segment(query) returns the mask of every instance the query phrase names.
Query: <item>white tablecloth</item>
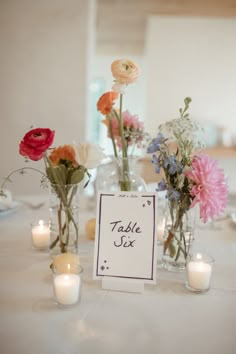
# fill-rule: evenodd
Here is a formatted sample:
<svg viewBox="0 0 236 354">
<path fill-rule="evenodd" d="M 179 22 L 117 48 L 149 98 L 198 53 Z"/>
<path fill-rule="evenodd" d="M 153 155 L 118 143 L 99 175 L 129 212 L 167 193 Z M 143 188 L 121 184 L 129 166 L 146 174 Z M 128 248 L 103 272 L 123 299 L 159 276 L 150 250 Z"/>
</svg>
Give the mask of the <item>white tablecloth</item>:
<svg viewBox="0 0 236 354">
<path fill-rule="evenodd" d="M 0 354 L 110 354 L 140 354 L 236 354 L 236 226 L 230 224 L 230 220 L 215 223 L 215 228 L 205 227 L 197 228 L 195 248 L 211 254 L 216 260 L 213 273 L 212 286 L 209 292 L 199 294 L 193 293 L 185 288 L 185 273 L 171 273 L 157 266 L 157 285 L 145 285 L 145 294 L 135 294 L 102 290 L 100 281 L 92 280 L 92 271 L 94 242 L 85 238 L 84 225 L 87 219 L 94 216 L 94 212 L 81 211 L 81 231 L 79 253 L 84 270 L 82 298 L 80 304 L 72 308 L 64 309 L 58 308 L 53 299 L 51 271 L 49 267 L 51 260 L 47 253 L 32 250 L 30 240 L 30 221 L 48 217 L 47 205 L 39 209 L 31 209 L 23 203 L 15 212 L 0 217 Z M 162 254 L 160 245 L 157 253 Z M 35 204 L 37 199 L 31 199 Z"/>
</svg>

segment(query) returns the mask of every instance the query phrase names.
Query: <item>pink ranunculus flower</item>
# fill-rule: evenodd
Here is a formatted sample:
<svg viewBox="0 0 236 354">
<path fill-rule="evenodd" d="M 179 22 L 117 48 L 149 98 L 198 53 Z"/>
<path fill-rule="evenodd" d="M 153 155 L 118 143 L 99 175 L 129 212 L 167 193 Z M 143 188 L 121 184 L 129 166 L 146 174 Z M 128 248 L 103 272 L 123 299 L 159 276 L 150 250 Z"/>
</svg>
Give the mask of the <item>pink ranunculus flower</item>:
<svg viewBox="0 0 236 354">
<path fill-rule="evenodd" d="M 113 77 L 115 78 L 118 83 L 123 84 L 128 84 L 132 83 L 138 78 L 140 71 L 138 65 L 134 62 L 128 59 L 118 59 L 120 60 L 115 60 L 111 65 L 111 69 Z"/>
<path fill-rule="evenodd" d="M 124 133 L 127 145 L 128 146 L 132 146 L 133 144 L 137 144 L 137 147 L 140 147 L 140 144 L 143 139 L 144 126 L 143 122 L 139 121 L 139 118 L 137 114 L 133 115 L 127 110 L 123 112 L 122 113 L 122 121 Z M 121 151 L 122 148 L 122 144 L 119 123 L 116 117 L 112 117 L 111 122 L 112 133 L 117 144 L 117 145 Z M 106 125 L 107 127 L 108 125 L 108 118 L 102 122 Z M 110 131 L 108 129 L 108 136 L 111 137 L 110 135 Z"/>
<path fill-rule="evenodd" d="M 194 207 L 198 202 L 200 206 L 200 217 L 205 223 L 209 218 L 213 219 L 215 215 L 216 217 L 222 214 L 227 205 L 228 199 L 228 187 L 226 183 L 224 174 L 223 169 L 219 168 L 217 160 L 212 159 L 206 154 L 201 154 L 194 157 L 192 163 L 191 170 L 185 172 L 185 174 L 193 183 L 193 187 L 190 192 L 190 193 L 193 198 L 193 200 L 190 207 Z"/>
<path fill-rule="evenodd" d="M 43 156 L 44 152 L 52 145 L 54 138 L 54 134 L 56 133 L 48 128 L 35 128 L 37 129 L 33 129 L 26 133 L 19 145 L 19 151 L 20 155 L 27 157 L 32 160 L 36 161 L 40 160 Z"/>
<path fill-rule="evenodd" d="M 137 114 L 133 115 L 127 110 L 122 113 L 123 124 L 124 128 L 127 127 L 131 129 L 138 130 L 144 129 L 143 128 L 143 122 L 139 121 L 139 118 Z"/>
</svg>

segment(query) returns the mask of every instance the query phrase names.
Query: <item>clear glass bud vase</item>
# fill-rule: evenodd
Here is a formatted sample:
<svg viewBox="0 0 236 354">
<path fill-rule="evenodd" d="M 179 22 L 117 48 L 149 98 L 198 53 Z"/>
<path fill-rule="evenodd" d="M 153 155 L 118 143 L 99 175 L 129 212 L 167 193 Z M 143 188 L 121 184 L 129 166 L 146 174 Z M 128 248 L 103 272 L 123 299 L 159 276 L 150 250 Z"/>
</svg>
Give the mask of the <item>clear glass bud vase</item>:
<svg viewBox="0 0 236 354">
<path fill-rule="evenodd" d="M 191 254 L 191 251 L 194 239 L 195 223 L 195 208 L 186 210 L 179 204 L 175 201 L 169 201 L 167 210 L 166 214 L 166 218 L 164 234 L 163 251 L 162 263 L 164 268 L 171 271 L 185 271 L 187 261 Z"/>
<path fill-rule="evenodd" d="M 50 221 L 51 236 L 50 237 L 50 255 L 54 257 L 59 254 L 68 252 L 73 253 L 78 253 L 79 216 L 79 200 L 80 184 L 76 184 L 62 185 L 52 184 L 50 187 L 49 201 Z"/>
<path fill-rule="evenodd" d="M 137 161 L 139 159 L 135 156 L 130 156 L 126 158 L 120 157 L 112 157 L 106 164 L 100 165 L 97 171 L 96 186 L 97 191 L 108 191 L 112 192 L 123 191 L 146 191 L 147 189 L 145 182 L 139 174 L 137 166 Z"/>
</svg>

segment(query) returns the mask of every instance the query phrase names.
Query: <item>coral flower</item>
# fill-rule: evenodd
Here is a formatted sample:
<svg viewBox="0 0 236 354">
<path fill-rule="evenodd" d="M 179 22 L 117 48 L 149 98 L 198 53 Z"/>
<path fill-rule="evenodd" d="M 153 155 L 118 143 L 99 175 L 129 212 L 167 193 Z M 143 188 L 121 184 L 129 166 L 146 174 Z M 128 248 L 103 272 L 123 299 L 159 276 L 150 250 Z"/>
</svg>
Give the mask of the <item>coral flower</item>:
<svg viewBox="0 0 236 354">
<path fill-rule="evenodd" d="M 226 184 L 223 169 L 219 168 L 217 160 L 211 159 L 207 154 L 201 154 L 193 158 L 192 169 L 184 174 L 195 183 L 190 192 L 191 196 L 193 197 L 193 201 L 190 207 L 194 207 L 198 202 L 200 206 L 200 217 L 205 223 L 209 218 L 213 219 L 214 216 L 218 216 L 223 213 L 228 201 L 228 188 Z"/>
<path fill-rule="evenodd" d="M 64 145 L 62 146 L 58 146 L 60 147 L 54 149 L 51 153 L 49 157 L 54 167 L 55 166 L 60 165 L 61 161 L 66 161 L 71 162 L 74 167 L 77 167 L 78 165 L 78 161 L 77 163 L 76 158 L 75 151 L 72 145 Z"/>
<path fill-rule="evenodd" d="M 104 93 L 100 98 L 97 103 L 97 110 L 101 112 L 102 114 L 106 115 L 110 113 L 112 113 L 111 112 L 115 99 L 116 101 L 119 95 L 119 94 L 113 91 L 109 91 L 109 92 Z"/>
</svg>

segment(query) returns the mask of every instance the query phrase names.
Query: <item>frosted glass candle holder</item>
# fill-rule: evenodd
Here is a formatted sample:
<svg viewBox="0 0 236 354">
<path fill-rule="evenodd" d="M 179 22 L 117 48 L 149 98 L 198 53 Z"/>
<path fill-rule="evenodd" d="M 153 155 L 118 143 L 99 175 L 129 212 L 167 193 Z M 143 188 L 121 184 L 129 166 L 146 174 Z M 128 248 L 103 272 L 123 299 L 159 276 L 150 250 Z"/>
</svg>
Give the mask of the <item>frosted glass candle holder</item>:
<svg viewBox="0 0 236 354">
<path fill-rule="evenodd" d="M 43 220 L 39 220 L 39 221 L 31 223 L 31 239 L 32 247 L 39 250 L 47 250 L 49 249 L 50 237 L 50 226 Z"/>
<path fill-rule="evenodd" d="M 202 292 L 207 291 L 210 289 L 214 259 L 209 255 L 208 254 L 196 253 L 191 256 L 187 263 L 186 272 L 186 286 L 189 290 L 197 292 Z"/>
<path fill-rule="evenodd" d="M 83 268 L 77 264 L 67 264 L 61 263 L 54 266 L 52 264 L 53 282 L 53 287 L 54 297 L 59 306 L 65 307 L 75 305 L 79 303 L 81 297 L 82 277 Z"/>
</svg>

